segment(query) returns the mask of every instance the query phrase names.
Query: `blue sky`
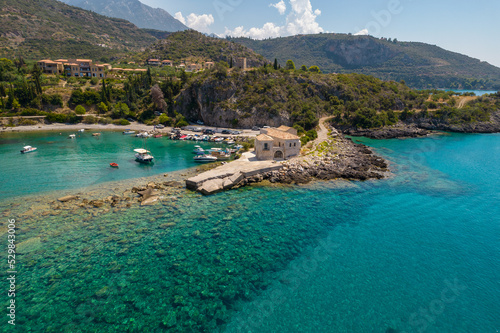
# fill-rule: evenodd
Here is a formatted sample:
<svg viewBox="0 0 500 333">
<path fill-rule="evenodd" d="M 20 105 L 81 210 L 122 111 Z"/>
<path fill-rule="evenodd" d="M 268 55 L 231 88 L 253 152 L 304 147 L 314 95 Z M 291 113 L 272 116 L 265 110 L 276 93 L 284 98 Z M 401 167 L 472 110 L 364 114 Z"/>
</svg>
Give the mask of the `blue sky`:
<svg viewBox="0 0 500 333">
<path fill-rule="evenodd" d="M 500 1 L 484 0 L 469 1 L 457 0 L 329 0 L 212 0 L 208 1 L 194 0 L 175 1 L 171 0 L 139 0 L 153 7 L 163 8 L 187 25 L 199 31 L 221 35 L 246 36 L 258 39 L 298 34 L 325 32 L 370 34 L 376 37 L 396 38 L 402 41 L 415 41 L 438 45 L 448 50 L 465 54 L 500 67 L 500 39 L 498 35 L 500 31 Z"/>
</svg>

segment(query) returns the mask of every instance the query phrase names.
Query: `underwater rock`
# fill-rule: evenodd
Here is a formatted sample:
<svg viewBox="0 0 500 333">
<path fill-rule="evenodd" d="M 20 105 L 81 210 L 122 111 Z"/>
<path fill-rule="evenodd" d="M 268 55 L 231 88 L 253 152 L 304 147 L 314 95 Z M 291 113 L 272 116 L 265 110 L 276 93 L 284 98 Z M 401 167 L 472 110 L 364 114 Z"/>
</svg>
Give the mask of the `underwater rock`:
<svg viewBox="0 0 500 333">
<path fill-rule="evenodd" d="M 107 296 L 107 295 L 109 288 L 110 287 L 106 286 L 102 288 L 95 293 L 95 296 L 99 298 Z"/>
<path fill-rule="evenodd" d="M 22 242 L 17 245 L 17 252 L 20 253 L 26 253 L 34 251 L 38 249 L 41 245 L 41 238 L 39 237 L 34 237 Z"/>
<path fill-rule="evenodd" d="M 65 196 L 58 199 L 58 201 L 63 202 L 67 202 L 73 200 L 78 199 L 78 197 L 73 195 L 67 195 L 69 196 Z"/>
<path fill-rule="evenodd" d="M 138 191 L 137 194 L 140 194 L 138 195 L 142 196 L 143 200 L 145 200 L 153 196 L 157 195 L 157 191 L 151 188 L 149 188 L 142 191 Z"/>
<path fill-rule="evenodd" d="M 92 207 L 98 208 L 102 207 L 104 204 L 105 203 L 99 200 L 93 200 L 89 202 L 89 205 L 94 206 Z"/>
<path fill-rule="evenodd" d="M 141 206 L 149 206 L 153 205 L 158 202 L 159 198 L 158 196 L 150 196 L 141 201 Z"/>
<path fill-rule="evenodd" d="M 164 229 L 165 229 L 176 226 L 176 223 L 172 222 L 168 223 L 165 223 L 160 225 L 159 228 Z"/>
</svg>

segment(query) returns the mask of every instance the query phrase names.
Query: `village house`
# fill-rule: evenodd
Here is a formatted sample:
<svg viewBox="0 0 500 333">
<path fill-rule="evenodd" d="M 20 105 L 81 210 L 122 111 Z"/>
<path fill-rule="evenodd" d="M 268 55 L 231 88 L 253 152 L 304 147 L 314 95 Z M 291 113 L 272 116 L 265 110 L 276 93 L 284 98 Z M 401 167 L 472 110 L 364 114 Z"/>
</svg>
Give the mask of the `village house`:
<svg viewBox="0 0 500 333">
<path fill-rule="evenodd" d="M 162 66 L 174 67 L 173 66 L 173 61 L 171 60 L 163 60 L 162 62 Z"/>
<path fill-rule="evenodd" d="M 201 65 L 193 63 L 186 65 L 186 72 L 195 72 L 201 70 Z"/>
<path fill-rule="evenodd" d="M 158 59 L 148 59 L 147 62 L 148 65 L 153 66 L 159 66 L 163 63 Z"/>
<path fill-rule="evenodd" d="M 106 78 L 106 70 L 111 70 L 111 65 L 107 64 L 93 64 L 92 60 L 88 59 L 59 59 L 55 61 L 47 59 L 38 61 L 37 63 L 43 73 L 48 74 L 63 75 L 67 76 L 82 77 L 95 77 Z"/>
<path fill-rule="evenodd" d="M 300 154 L 301 144 L 300 139 L 297 135 L 296 129 L 285 126 L 281 126 L 278 128 L 265 128 L 261 129 L 261 134 L 256 137 L 255 142 L 255 152 L 258 160 L 283 160 Z"/>
<path fill-rule="evenodd" d="M 205 62 L 204 67 L 206 69 L 210 69 L 214 67 L 215 65 L 215 63 L 213 62 Z"/>
</svg>

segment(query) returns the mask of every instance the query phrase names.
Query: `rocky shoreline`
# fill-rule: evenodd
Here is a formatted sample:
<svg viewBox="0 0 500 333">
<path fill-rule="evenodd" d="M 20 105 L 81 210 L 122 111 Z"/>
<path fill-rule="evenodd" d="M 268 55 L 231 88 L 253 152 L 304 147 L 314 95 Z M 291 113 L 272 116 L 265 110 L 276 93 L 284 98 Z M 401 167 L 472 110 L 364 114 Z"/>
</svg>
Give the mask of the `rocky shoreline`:
<svg viewBox="0 0 500 333">
<path fill-rule="evenodd" d="M 426 129 L 420 128 L 413 124 L 408 125 L 403 123 L 398 123 L 398 124 L 377 129 L 345 129 L 343 132 L 344 134 L 352 136 L 362 136 L 367 137 L 373 139 L 383 139 L 406 138 L 414 138 L 429 135 L 431 132 Z"/>
<path fill-rule="evenodd" d="M 354 136 L 362 136 L 374 139 L 412 138 L 424 136 L 431 134 L 435 131 L 444 131 L 460 133 L 500 133 L 500 110 L 491 114 L 490 122 L 475 122 L 460 124 L 451 124 L 436 120 L 424 118 L 422 119 L 417 119 L 410 123 L 400 122 L 391 126 L 386 126 L 382 128 L 370 129 L 344 128 L 342 132 L 347 135 Z"/>
<path fill-rule="evenodd" d="M 262 179 L 268 179 L 271 183 L 298 184 L 303 184 L 315 180 L 328 180 L 337 179 L 358 180 L 363 181 L 371 179 L 381 179 L 387 177 L 390 172 L 388 166 L 388 162 L 384 159 L 374 154 L 370 148 L 362 144 L 354 143 L 351 139 L 340 136 L 334 139 L 329 139 L 324 143 L 320 144 L 320 148 L 303 157 L 295 158 L 285 162 L 282 170 L 278 171 L 273 171 L 262 175 Z"/>
</svg>

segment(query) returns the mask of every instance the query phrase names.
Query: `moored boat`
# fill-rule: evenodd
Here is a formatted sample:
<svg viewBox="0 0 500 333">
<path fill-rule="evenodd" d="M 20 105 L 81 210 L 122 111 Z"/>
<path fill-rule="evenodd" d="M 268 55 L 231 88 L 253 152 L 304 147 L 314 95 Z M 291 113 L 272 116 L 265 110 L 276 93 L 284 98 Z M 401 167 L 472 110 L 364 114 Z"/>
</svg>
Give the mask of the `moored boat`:
<svg viewBox="0 0 500 333">
<path fill-rule="evenodd" d="M 92 133 L 92 137 L 93 136 L 97 137 L 101 135 L 101 133 Z"/>
<path fill-rule="evenodd" d="M 206 155 L 199 155 L 194 157 L 194 161 L 200 163 L 214 162 L 217 161 L 217 157 L 210 155 L 204 154 Z"/>
<path fill-rule="evenodd" d="M 78 132 L 84 132 L 86 130 L 84 129 L 79 129 Z"/>
<path fill-rule="evenodd" d="M 68 138 L 73 139 L 77 136 L 74 134 L 70 134 Z"/>
<path fill-rule="evenodd" d="M 132 130 L 128 129 L 122 132 L 125 136 L 126 135 L 135 134 L 136 132 Z"/>
<path fill-rule="evenodd" d="M 116 163 L 110 163 L 110 166 L 114 168 L 118 168 L 120 166 Z"/>
<path fill-rule="evenodd" d="M 154 157 L 149 153 L 151 152 L 145 149 L 134 149 L 134 152 L 136 152 L 135 156 L 136 160 L 137 161 L 141 163 L 149 163 L 153 162 Z"/>
<path fill-rule="evenodd" d="M 205 150 L 199 146 L 197 145 L 196 145 L 194 150 L 193 151 L 194 154 L 201 155 L 205 154 Z"/>
<path fill-rule="evenodd" d="M 213 151 L 212 150 L 211 155 L 217 158 L 217 160 L 225 161 L 230 159 L 232 154 L 226 151 L 220 150 L 216 150 L 218 151 Z"/>
<path fill-rule="evenodd" d="M 147 133 L 149 132 L 144 132 L 136 134 L 136 137 L 144 138 L 148 138 L 153 136 L 154 135 Z"/>
<path fill-rule="evenodd" d="M 28 146 L 24 146 L 22 150 L 20 152 L 24 154 L 27 153 L 33 152 L 37 150 L 37 148 L 36 147 Z"/>
</svg>

